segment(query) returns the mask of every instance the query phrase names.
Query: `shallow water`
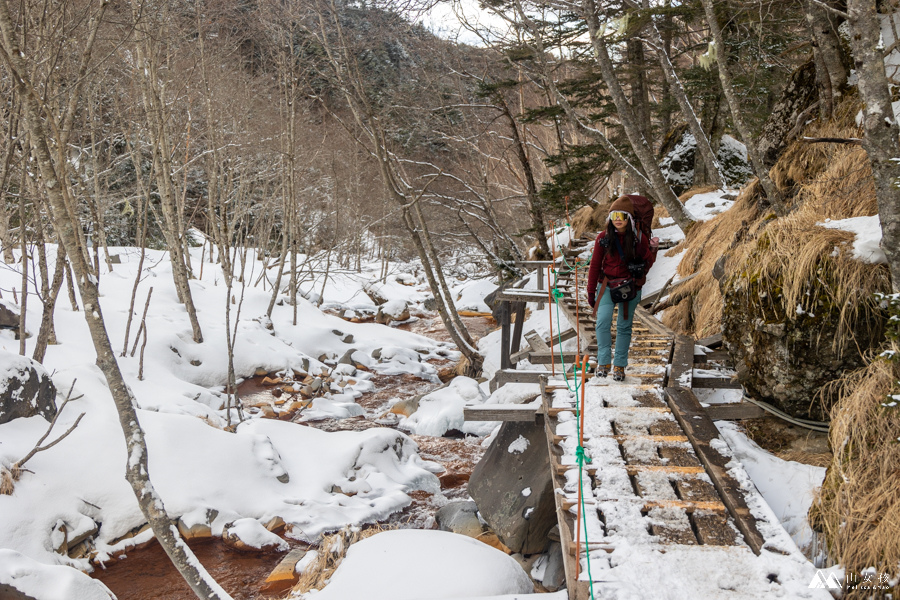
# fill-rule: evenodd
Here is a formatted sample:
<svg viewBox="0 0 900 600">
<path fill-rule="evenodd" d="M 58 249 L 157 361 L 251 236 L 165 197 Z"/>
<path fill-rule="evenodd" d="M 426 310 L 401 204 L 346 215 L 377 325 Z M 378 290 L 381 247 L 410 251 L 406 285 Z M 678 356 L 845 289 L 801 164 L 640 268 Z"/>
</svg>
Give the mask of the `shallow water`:
<svg viewBox="0 0 900 600">
<path fill-rule="evenodd" d="M 450 434 L 446 437 L 410 436 L 418 445 L 422 459 L 440 463 L 447 471 L 438 475 L 441 482 L 441 494 L 411 492 L 412 504 L 392 516 L 383 524 L 389 527 L 408 528 L 432 528 L 436 511 L 448 501 L 468 498 L 467 483 L 472 471 L 484 452 L 480 439 Z M 148 547 L 130 550 L 124 559 L 97 570 L 91 575 L 106 584 L 119 600 L 192 600 L 196 597 L 175 569 L 159 545 L 154 543 Z M 281 559 L 284 553 L 251 553 L 234 551 L 217 538 L 190 541 L 190 546 L 206 569 L 235 600 L 253 600 L 282 597 L 284 593 L 266 594 L 261 589 L 264 580 Z M 389 376 L 373 374 L 374 391 L 359 398 L 356 402 L 365 409 L 365 416 L 343 419 L 329 419 L 301 424 L 327 431 L 359 431 L 375 427 L 396 427 L 396 419 L 384 418 L 394 399 L 405 399 L 426 393 L 439 385 L 410 375 Z M 290 394 L 275 395 L 276 386 L 262 386 L 262 376 L 249 378 L 238 387 L 238 395 L 244 404 L 290 400 Z M 427 314 L 397 327 L 440 341 L 451 341 L 439 318 Z M 476 339 L 496 327 L 492 319 L 481 317 L 463 317 L 464 321 Z M 454 365 L 449 361 L 432 361 L 438 369 Z M 296 547 L 298 542 L 288 539 L 289 543 Z"/>
</svg>

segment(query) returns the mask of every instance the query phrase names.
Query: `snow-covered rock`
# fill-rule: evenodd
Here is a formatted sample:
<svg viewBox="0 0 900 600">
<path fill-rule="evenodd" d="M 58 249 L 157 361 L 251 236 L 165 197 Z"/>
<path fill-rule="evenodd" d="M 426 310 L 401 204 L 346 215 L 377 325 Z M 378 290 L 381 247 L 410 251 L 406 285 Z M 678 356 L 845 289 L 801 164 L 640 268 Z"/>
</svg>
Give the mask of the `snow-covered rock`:
<svg viewBox="0 0 900 600">
<path fill-rule="evenodd" d="M 530 594 L 533 590 L 533 584 L 520 565 L 508 555 L 472 538 L 447 532 L 428 530 L 395 530 L 382 532 L 353 545 L 325 588 L 314 597 L 318 600 L 346 600 L 350 598 L 365 598 L 369 600 L 430 600 L 511 594 Z"/>
<path fill-rule="evenodd" d="M 104 584 L 71 567 L 63 566 L 53 566 L 42 564 L 12 550 L 0 549 L 0 598 L 26 598 L 36 600 L 108 600 L 116 598 Z"/>
<path fill-rule="evenodd" d="M 42 365 L 27 357 L 0 350 L 0 424 L 6 423 L 16 418 L 40 415 L 49 420 L 56 414 L 55 394 L 56 390 L 49 375 Z"/>
</svg>

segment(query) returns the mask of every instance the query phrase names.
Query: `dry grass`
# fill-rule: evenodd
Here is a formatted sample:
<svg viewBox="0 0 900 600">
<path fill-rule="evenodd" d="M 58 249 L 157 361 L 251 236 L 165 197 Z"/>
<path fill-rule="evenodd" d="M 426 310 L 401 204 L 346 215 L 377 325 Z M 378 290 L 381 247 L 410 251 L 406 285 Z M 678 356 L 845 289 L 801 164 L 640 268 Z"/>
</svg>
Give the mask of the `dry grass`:
<svg viewBox="0 0 900 600">
<path fill-rule="evenodd" d="M 15 482 L 19 479 L 20 475 L 19 469 L 13 468 L 12 470 L 0 464 L 0 495 L 12 495 L 15 487 Z"/>
<path fill-rule="evenodd" d="M 759 214 L 758 203 L 761 193 L 757 181 L 745 186 L 732 209 L 705 223 L 699 223 L 690 230 L 683 246 L 688 250 L 678 269 L 682 278 L 697 272 L 696 277 L 672 294 L 673 307 L 665 312 L 664 321 L 669 327 L 700 338 L 721 331 L 722 297 L 718 282 L 712 276 L 712 268 L 721 257 L 726 257 L 726 273 L 743 274 L 755 280 L 754 293 L 761 291 L 784 295 L 779 304 L 792 310 L 798 306 L 813 314 L 822 307 L 813 305 L 824 298 L 829 306 L 840 309 L 838 335 L 831 341 L 840 352 L 855 343 L 860 323 L 879 323 L 878 319 L 869 318 L 876 309 L 872 297 L 874 291 L 889 291 L 888 273 L 885 268 L 856 261 L 849 256 L 853 234 L 816 226 L 826 219 L 839 219 L 876 214 L 877 210 L 873 180 L 864 150 L 858 146 L 837 144 L 811 144 L 796 142 L 789 146 L 771 172 L 776 183 L 795 200 L 795 208 L 787 217 L 773 220 L 771 214 Z M 853 98 L 840 105 L 836 120 L 824 124 L 812 123 L 803 134 L 813 137 L 857 137 L 861 134 L 853 119 L 860 107 Z"/>
<path fill-rule="evenodd" d="M 900 464 L 900 407 L 886 407 L 888 393 L 897 393 L 900 376 L 900 363 L 877 357 L 864 368 L 851 373 L 831 384 L 840 400 L 833 411 L 830 438 L 835 456 L 819 494 L 810 511 L 811 518 L 817 528 L 823 531 L 828 542 L 831 557 L 845 567 L 848 573 L 857 573 L 868 567 L 874 567 L 878 573 L 886 573 L 895 580 L 900 574 L 900 496 L 897 487 Z M 870 595 L 851 591 L 844 598 L 862 598 Z M 893 343 L 893 351 L 900 351 L 900 347 Z"/>
<path fill-rule="evenodd" d="M 313 590 L 321 590 L 328 582 L 342 561 L 351 545 L 390 528 L 379 525 L 374 525 L 363 528 L 355 527 L 347 527 L 333 534 L 323 536 L 316 550 L 318 556 L 304 571 L 292 589 L 291 597 L 299 596 Z"/>
<path fill-rule="evenodd" d="M 680 196 L 679 195 L 679 200 L 683 203 L 687 202 L 691 198 L 696 195 L 701 194 L 708 193 L 716 191 L 718 187 L 714 185 L 706 185 L 708 186 L 703 186 L 692 188 L 686 191 Z"/>
<path fill-rule="evenodd" d="M 785 461 L 793 461 L 808 465 L 820 467 L 827 467 L 831 464 L 833 457 L 832 453 L 817 453 L 800 450 L 787 450 L 774 454 L 779 458 Z"/>
</svg>

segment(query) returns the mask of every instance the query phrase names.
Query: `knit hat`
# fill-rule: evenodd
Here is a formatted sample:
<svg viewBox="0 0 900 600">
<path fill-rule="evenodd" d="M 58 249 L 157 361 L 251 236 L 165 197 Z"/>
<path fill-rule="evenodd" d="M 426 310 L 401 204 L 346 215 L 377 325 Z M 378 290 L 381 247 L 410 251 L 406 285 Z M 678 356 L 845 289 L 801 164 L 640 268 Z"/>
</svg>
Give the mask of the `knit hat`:
<svg viewBox="0 0 900 600">
<path fill-rule="evenodd" d="M 623 195 L 613 202 L 609 209 L 609 212 L 620 211 L 628 213 L 633 219 L 634 211 L 633 201 L 627 196 Z"/>
</svg>

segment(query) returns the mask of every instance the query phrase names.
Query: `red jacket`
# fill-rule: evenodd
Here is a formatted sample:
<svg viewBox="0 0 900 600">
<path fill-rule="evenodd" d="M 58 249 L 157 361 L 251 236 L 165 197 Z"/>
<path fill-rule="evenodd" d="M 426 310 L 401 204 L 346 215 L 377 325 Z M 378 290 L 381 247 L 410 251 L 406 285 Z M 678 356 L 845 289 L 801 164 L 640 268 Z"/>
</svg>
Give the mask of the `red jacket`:
<svg viewBox="0 0 900 600">
<path fill-rule="evenodd" d="M 607 237 L 607 231 L 603 231 L 596 238 L 590 265 L 587 290 L 589 296 L 594 295 L 598 285 L 602 282 L 604 275 L 610 279 L 623 279 L 632 277 L 625 261 L 619 252 L 615 240 L 610 240 L 608 249 L 599 243 Z M 644 275 L 635 279 L 636 286 L 642 287 L 646 280 L 646 274 L 655 261 L 657 252 L 650 247 L 649 240 L 646 235 L 641 235 L 641 240 L 635 244 L 635 260 L 643 260 L 645 264 Z"/>
</svg>

